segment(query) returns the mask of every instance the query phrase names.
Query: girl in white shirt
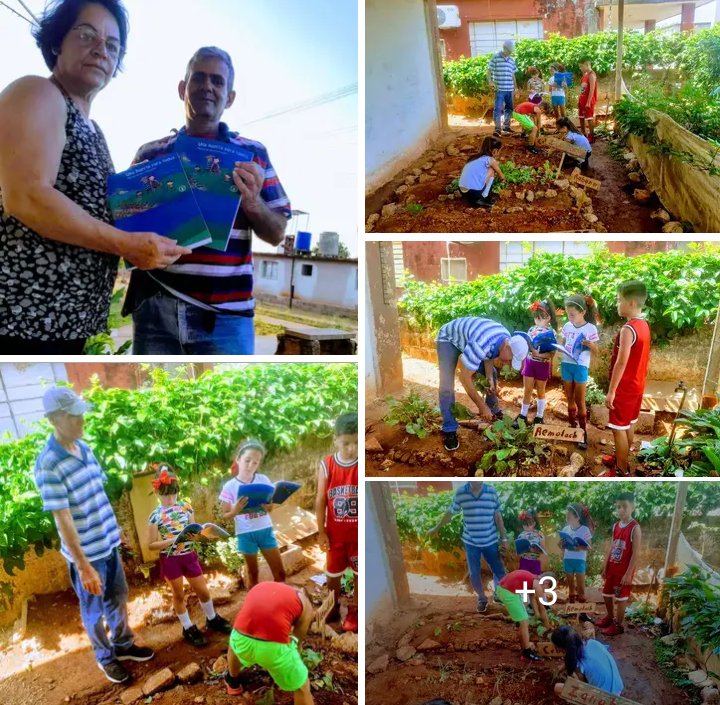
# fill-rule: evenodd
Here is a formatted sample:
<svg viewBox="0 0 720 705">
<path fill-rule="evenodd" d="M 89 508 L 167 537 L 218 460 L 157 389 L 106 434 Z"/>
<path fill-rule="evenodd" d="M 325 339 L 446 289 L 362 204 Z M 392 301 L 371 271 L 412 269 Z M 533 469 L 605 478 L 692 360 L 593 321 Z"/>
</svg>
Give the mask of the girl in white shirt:
<svg viewBox="0 0 720 705">
<path fill-rule="evenodd" d="M 464 201 L 472 207 L 491 207 L 496 197 L 492 194 L 492 187 L 496 176 L 501 181 L 506 180 L 497 161 L 502 145 L 501 139 L 491 136 L 486 136 L 482 143 L 480 153 L 471 158 L 465 165 L 459 179 L 459 188 Z"/>
<path fill-rule="evenodd" d="M 568 419 L 571 427 L 580 427 L 584 433 L 584 440 L 577 445 L 581 449 L 587 449 L 587 412 L 585 396 L 592 353 L 598 353 L 599 334 L 595 324 L 599 319 L 597 308 L 594 300 L 591 296 L 575 295 L 564 300 L 568 321 L 562 328 L 561 335 L 566 352 L 561 358 L 561 375 L 568 406 Z"/>
</svg>

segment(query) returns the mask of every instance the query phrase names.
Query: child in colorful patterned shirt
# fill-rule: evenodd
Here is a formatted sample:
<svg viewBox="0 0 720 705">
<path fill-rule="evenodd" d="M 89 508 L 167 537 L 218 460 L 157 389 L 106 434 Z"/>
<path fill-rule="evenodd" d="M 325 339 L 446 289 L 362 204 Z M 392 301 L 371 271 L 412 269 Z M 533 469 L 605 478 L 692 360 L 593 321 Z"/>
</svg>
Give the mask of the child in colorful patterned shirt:
<svg viewBox="0 0 720 705">
<path fill-rule="evenodd" d="M 149 517 L 148 538 L 149 549 L 160 551 L 160 571 L 172 590 L 174 610 L 182 626 L 184 639 L 197 647 L 206 645 L 207 641 L 196 625 L 191 621 L 185 602 L 183 581 L 184 577 L 197 596 L 206 618 L 206 627 L 228 635 L 232 629 L 231 624 L 216 612 L 196 552 L 191 543 L 183 542 L 175 545 L 175 539 L 188 524 L 194 523 L 194 513 L 191 505 L 185 501 L 178 501 L 179 482 L 176 475 L 167 463 L 155 464 L 155 476 L 153 487 L 160 500 L 160 504 Z"/>
</svg>

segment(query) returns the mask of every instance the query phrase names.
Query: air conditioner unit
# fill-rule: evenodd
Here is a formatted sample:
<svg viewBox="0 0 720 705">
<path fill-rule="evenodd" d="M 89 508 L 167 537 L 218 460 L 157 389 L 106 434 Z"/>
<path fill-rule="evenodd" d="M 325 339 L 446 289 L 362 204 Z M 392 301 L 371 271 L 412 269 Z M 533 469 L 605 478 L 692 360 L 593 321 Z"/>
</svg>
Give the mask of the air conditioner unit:
<svg viewBox="0 0 720 705">
<path fill-rule="evenodd" d="M 458 6 L 450 5 L 437 5 L 437 17 L 439 29 L 459 28 L 461 25 L 461 20 Z"/>
</svg>

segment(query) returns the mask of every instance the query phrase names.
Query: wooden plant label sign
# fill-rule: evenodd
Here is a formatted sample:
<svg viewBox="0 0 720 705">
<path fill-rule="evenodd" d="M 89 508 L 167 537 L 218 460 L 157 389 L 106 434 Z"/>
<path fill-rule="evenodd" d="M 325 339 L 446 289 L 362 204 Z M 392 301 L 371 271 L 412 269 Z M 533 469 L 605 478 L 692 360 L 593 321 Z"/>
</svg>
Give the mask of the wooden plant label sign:
<svg viewBox="0 0 720 705">
<path fill-rule="evenodd" d="M 540 424 L 533 427 L 533 438 L 541 440 L 553 442 L 558 441 L 562 441 L 578 443 L 584 441 L 584 434 L 582 429 L 565 426 L 549 425 Z"/>
<path fill-rule="evenodd" d="M 555 610 L 562 614 L 571 614 L 594 613 L 596 609 L 596 603 L 570 603 L 565 605 L 557 605 Z"/>
<path fill-rule="evenodd" d="M 571 143 L 563 140 L 548 136 L 542 138 L 542 144 L 553 149 L 563 152 L 573 157 L 584 160 L 587 154 L 586 150 Z"/>
<path fill-rule="evenodd" d="M 590 188 L 596 191 L 600 190 L 602 183 L 600 180 L 587 177 L 581 175 L 579 168 L 575 168 L 570 175 L 570 181 L 585 187 Z"/>
<path fill-rule="evenodd" d="M 324 637 L 325 631 L 325 624 L 327 617 L 334 607 L 335 601 L 334 593 L 331 591 L 326 597 L 318 608 L 315 615 L 315 624 L 318 632 Z"/>
<path fill-rule="evenodd" d="M 565 654 L 562 650 L 558 648 L 551 642 L 540 642 L 536 644 L 536 650 L 538 654 L 544 657 L 555 658 L 563 658 Z"/>
<path fill-rule="evenodd" d="M 573 678 L 567 678 L 560 696 L 566 701 L 578 705 L 642 705 L 639 703 L 619 696 L 615 696 L 607 692 Z"/>
</svg>

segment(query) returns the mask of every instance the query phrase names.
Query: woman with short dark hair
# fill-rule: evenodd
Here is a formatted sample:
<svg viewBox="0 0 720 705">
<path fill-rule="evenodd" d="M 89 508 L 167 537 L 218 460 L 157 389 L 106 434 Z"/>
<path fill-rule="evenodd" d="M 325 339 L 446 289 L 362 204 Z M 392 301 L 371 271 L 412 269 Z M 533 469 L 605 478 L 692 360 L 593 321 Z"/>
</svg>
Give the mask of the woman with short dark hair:
<svg viewBox="0 0 720 705">
<path fill-rule="evenodd" d="M 126 233 L 113 227 L 106 202 L 106 178 L 115 171 L 102 131 L 90 118 L 91 103 L 117 73 L 125 55 L 128 31 L 127 14 L 121 0 L 54 0 L 33 32 L 51 74 L 49 78 L 28 75 L 13 82 L 0 95 L 0 252 L 0 354 L 79 354 L 88 337 L 106 330 L 119 256 L 143 269 L 164 268 L 189 251 L 154 233 Z"/>
</svg>

